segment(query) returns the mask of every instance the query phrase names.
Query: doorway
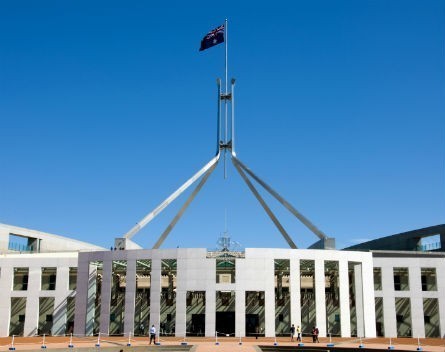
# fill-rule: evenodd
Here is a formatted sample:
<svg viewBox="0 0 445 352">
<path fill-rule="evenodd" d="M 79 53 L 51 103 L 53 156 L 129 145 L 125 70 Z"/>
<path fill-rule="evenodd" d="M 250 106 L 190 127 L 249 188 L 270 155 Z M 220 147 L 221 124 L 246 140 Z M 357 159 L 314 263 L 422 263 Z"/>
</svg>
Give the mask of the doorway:
<svg viewBox="0 0 445 352">
<path fill-rule="evenodd" d="M 235 312 L 216 312 L 216 330 L 219 336 L 223 335 L 228 336 L 226 335 L 234 336 L 235 330 Z"/>
</svg>

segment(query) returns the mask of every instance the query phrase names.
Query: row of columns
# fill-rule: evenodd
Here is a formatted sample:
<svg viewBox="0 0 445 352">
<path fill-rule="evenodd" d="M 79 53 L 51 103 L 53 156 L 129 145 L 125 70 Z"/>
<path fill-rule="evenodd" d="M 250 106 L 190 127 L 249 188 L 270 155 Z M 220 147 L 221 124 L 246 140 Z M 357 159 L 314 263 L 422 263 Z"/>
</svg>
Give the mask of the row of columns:
<svg viewBox="0 0 445 352">
<path fill-rule="evenodd" d="M 245 336 L 245 295 L 247 291 L 265 291 L 265 336 L 275 336 L 275 301 L 274 262 L 272 258 L 266 265 L 268 269 L 266 273 L 260 273 L 262 285 L 256 289 L 246 288 L 241 281 L 233 284 L 217 284 L 215 279 L 213 287 L 187 287 L 187 282 L 180 280 L 181 275 L 187 276 L 178 264 L 177 269 L 176 308 L 175 335 L 181 337 L 186 335 L 186 301 L 187 291 L 204 291 L 206 295 L 205 320 L 205 336 L 214 336 L 216 323 L 216 291 L 230 290 L 235 292 L 235 336 Z M 373 280 L 362 280 L 363 277 L 373 278 L 372 261 L 364 263 L 354 262 L 354 268 L 357 316 L 357 336 L 375 337 L 375 317 L 374 304 L 363 305 L 363 301 L 374 302 Z M 78 290 L 76 302 L 76 314 L 75 333 L 89 335 L 93 334 L 95 277 L 94 267 L 89 265 L 89 261 L 79 261 L 78 276 Z M 341 334 L 345 337 L 351 336 L 351 326 L 348 267 L 349 261 L 338 257 L 337 260 L 329 258 L 329 261 L 338 261 L 340 313 Z M 327 336 L 326 322 L 325 279 L 325 260 L 307 258 L 315 262 L 314 279 L 316 315 L 316 323 L 320 332 L 320 336 Z M 127 260 L 124 330 L 126 334 L 135 331 L 134 322 L 136 283 L 136 259 Z M 150 312 L 150 327 L 153 323 L 159 330 L 160 323 L 161 294 L 161 259 L 152 259 L 151 265 Z M 104 258 L 103 265 L 103 276 L 100 319 L 101 333 L 107 333 L 110 320 L 110 304 L 112 277 L 112 264 L 113 258 Z M 300 258 L 290 258 L 290 300 L 291 322 L 297 325 L 301 325 L 300 291 Z M 207 266 L 211 259 L 203 258 Z M 236 261 L 248 261 L 243 258 Z M 80 283 L 88 282 L 87 286 Z M 237 280 L 241 275 L 237 275 Z"/>
</svg>

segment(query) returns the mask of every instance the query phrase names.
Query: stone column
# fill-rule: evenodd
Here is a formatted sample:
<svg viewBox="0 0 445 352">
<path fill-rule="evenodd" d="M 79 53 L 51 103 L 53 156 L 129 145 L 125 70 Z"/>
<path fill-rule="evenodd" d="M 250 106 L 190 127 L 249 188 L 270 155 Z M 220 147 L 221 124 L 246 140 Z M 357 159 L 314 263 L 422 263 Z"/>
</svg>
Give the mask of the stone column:
<svg viewBox="0 0 445 352">
<path fill-rule="evenodd" d="M 178 290 L 178 287 L 176 290 L 176 313 L 175 332 L 175 336 L 178 337 L 184 337 L 186 334 L 186 330 L 187 308 L 186 301 L 187 291 L 183 290 Z"/>
<path fill-rule="evenodd" d="M 235 293 L 235 327 L 235 331 L 236 337 L 245 337 L 245 324 L 246 326 L 245 317 L 245 291 L 243 290 L 236 290 Z"/>
<path fill-rule="evenodd" d="M 136 292 L 136 259 L 127 260 L 126 281 L 125 293 L 124 328 L 124 333 L 127 337 L 130 332 L 134 337 L 135 330 L 134 323 Z"/>
<path fill-rule="evenodd" d="M 290 300 L 291 324 L 295 324 L 295 327 L 300 326 L 301 328 L 301 295 L 300 272 L 300 259 L 294 258 L 290 260 Z"/>
<path fill-rule="evenodd" d="M 384 329 L 385 337 L 396 337 L 397 335 L 396 310 L 395 305 L 394 281 L 393 276 L 393 266 L 382 266 L 382 292 L 384 293 L 383 300 Z"/>
<path fill-rule="evenodd" d="M 316 323 L 319 330 L 319 334 L 322 338 L 326 336 L 326 309 L 325 288 L 324 259 L 315 259 L 315 268 L 314 272 L 315 276 L 315 290 L 316 312 Z"/>
<path fill-rule="evenodd" d="M 350 315 L 349 292 L 349 282 L 348 267 L 348 263 L 347 259 L 339 260 L 339 291 L 340 309 L 340 313 L 341 337 L 351 337 Z"/>
<path fill-rule="evenodd" d="M 24 336 L 32 336 L 38 333 L 37 332 L 39 317 L 39 301 L 41 282 L 41 266 L 29 266 L 29 277 L 27 295 L 26 308 L 25 319 L 24 332 Z"/>
<path fill-rule="evenodd" d="M 53 320 L 52 335 L 61 335 L 65 334 L 66 327 L 67 309 L 67 302 L 69 279 L 69 266 L 62 266 L 57 268 L 56 279 L 56 287 L 54 305 Z"/>
<path fill-rule="evenodd" d="M 100 323 L 99 332 L 102 334 L 109 335 L 110 314 L 111 292 L 113 276 L 112 275 L 112 261 L 109 257 L 103 260 L 103 273 L 101 293 Z"/>
<path fill-rule="evenodd" d="M 215 284 L 214 286 L 206 291 L 206 299 L 205 322 L 205 337 L 214 337 L 216 328 L 216 295 Z"/>
</svg>

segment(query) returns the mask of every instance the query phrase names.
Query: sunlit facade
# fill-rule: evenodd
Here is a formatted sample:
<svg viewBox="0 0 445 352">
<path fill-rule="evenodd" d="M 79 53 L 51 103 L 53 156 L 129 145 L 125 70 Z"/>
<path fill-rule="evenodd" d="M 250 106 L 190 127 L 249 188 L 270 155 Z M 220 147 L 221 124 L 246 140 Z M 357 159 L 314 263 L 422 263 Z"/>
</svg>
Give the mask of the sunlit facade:
<svg viewBox="0 0 445 352">
<path fill-rule="evenodd" d="M 12 226 L 0 224 L 0 286 L 2 290 L 0 336 L 64 335 L 72 333 L 76 335 L 146 335 L 150 326 L 154 324 L 162 335 L 183 337 L 188 336 L 269 336 L 288 335 L 290 324 L 300 325 L 307 335 L 314 325 L 320 329 L 320 336 L 365 337 L 386 336 L 445 337 L 445 253 L 438 248 L 431 252 L 384 250 L 347 250 L 248 248 L 242 251 L 209 251 L 205 249 L 130 249 L 124 244 L 110 250 L 64 237 Z"/>
</svg>

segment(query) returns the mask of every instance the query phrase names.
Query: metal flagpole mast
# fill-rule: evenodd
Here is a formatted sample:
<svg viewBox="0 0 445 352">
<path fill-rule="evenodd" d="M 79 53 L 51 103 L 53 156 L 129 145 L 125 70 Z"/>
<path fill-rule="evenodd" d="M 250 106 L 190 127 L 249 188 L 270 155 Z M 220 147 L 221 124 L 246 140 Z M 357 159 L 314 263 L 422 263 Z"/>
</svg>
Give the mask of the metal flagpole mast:
<svg viewBox="0 0 445 352">
<path fill-rule="evenodd" d="M 228 88 L 228 36 L 228 32 L 227 28 L 228 24 L 228 20 L 226 19 L 225 18 L 224 32 L 225 54 L 225 97 L 224 101 L 225 113 L 225 121 L 224 144 L 227 144 L 228 134 L 228 108 L 227 104 Z M 228 178 L 227 177 L 226 164 L 226 148 L 224 151 L 224 179 Z"/>
</svg>

